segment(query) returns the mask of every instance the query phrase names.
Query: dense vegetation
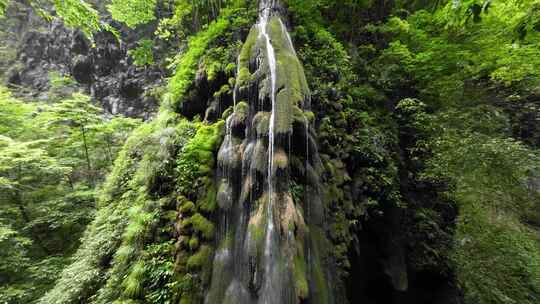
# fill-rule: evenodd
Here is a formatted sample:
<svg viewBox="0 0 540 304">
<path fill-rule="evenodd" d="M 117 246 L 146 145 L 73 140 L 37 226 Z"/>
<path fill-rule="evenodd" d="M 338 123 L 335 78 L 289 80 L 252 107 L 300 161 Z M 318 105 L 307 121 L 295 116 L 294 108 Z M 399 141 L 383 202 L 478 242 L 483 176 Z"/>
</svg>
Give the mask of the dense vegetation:
<svg viewBox="0 0 540 304">
<path fill-rule="evenodd" d="M 318 135 L 318 147 L 324 171 L 321 176 L 326 223 L 321 230 L 330 240 L 331 262 L 338 278 L 335 289 L 337 303 L 536 303 L 540 302 L 540 4 L 537 0 L 372 1 L 282 0 L 294 44 L 311 89 L 312 123 Z M 130 63 L 142 69 L 153 67 L 168 71 L 167 84 L 152 91 L 161 101 L 159 112 L 148 122 L 106 114 L 69 76 L 50 70 L 47 99 L 35 100 L 27 92 L 36 89 L 7 84 L 0 86 L 0 303 L 202 303 L 210 282 L 217 229 L 217 151 L 223 139 L 225 120 L 231 114 L 235 83 L 239 55 L 257 16 L 257 2 L 240 0 L 110 1 L 31 1 L 24 3 L 45 20 L 61 19 L 66 26 L 82 31 L 89 42 L 105 30 L 121 41 L 132 31 L 143 33 L 133 49 L 129 50 Z M 15 1 L 0 0 L 0 15 L 9 20 Z M 0 66 L 16 64 L 16 58 L 9 57 Z M 300 197 L 305 189 L 297 187 L 292 192 Z"/>
<path fill-rule="evenodd" d="M 23 303 L 34 299 L 48 289 L 58 276 L 61 269 L 69 262 L 68 257 L 79 247 L 81 234 L 93 217 L 96 198 L 99 192 L 98 186 L 109 171 L 125 139 L 141 121 L 122 117 L 104 118 L 102 111 L 89 103 L 89 97 L 79 93 L 51 98 L 50 103 L 34 102 L 25 102 L 13 97 L 5 87 L 0 87 L 1 124 L 0 185 L 2 189 L 0 200 L 2 205 L 0 225 L 2 250 L 1 256 L 2 286 L 1 302 L 18 302 Z M 51 79 L 59 86 L 68 85 L 64 79 Z M 53 86 L 51 93 L 57 89 Z"/>
</svg>

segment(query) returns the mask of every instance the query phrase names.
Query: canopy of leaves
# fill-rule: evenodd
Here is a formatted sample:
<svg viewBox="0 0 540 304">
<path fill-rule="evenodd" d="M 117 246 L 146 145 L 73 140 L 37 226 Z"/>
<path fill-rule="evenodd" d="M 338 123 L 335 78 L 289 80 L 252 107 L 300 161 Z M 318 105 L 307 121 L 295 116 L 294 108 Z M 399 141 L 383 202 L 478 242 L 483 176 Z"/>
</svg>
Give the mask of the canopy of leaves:
<svg viewBox="0 0 540 304">
<path fill-rule="evenodd" d="M 147 23 L 151 21 L 155 20 L 155 12 L 157 0 L 112 0 L 110 4 L 106 6 L 114 19 L 124 23 L 129 27 L 134 28 L 138 25 Z"/>
<path fill-rule="evenodd" d="M 537 228 L 530 225 L 538 207 L 539 196 L 538 189 L 530 186 L 537 179 L 540 166 L 540 155 L 534 140 L 530 146 L 516 136 L 514 119 L 517 111 L 531 112 L 527 109 L 520 109 L 529 95 L 538 90 L 540 83 L 540 61 L 532 54 L 540 51 L 540 37 L 535 26 L 537 1 L 449 1 L 434 7 L 419 7 L 409 15 L 391 18 L 382 26 L 368 30 L 392 38 L 374 62 L 374 81 L 387 92 L 396 92 L 404 82 L 413 87 L 426 106 L 414 117 L 414 125 L 423 135 L 416 145 L 416 151 L 428 152 L 422 178 L 448 184 L 451 188 L 445 194 L 459 206 L 454 248 L 451 255 L 459 283 L 464 291 L 466 303 L 537 303 L 540 288 L 539 247 Z M 397 108 L 415 106 L 401 101 Z"/>
<path fill-rule="evenodd" d="M 95 198 L 95 185 L 107 173 L 120 146 L 133 128 L 138 124 L 138 120 L 116 117 L 106 119 L 99 108 L 93 106 L 87 96 L 77 93 L 70 97 L 49 104 L 26 102 L 13 98 L 6 88 L 0 87 L 0 253 L 0 301 L 7 303 L 27 303 L 38 297 L 51 286 L 71 254 L 78 245 L 80 235 L 93 215 Z"/>
</svg>

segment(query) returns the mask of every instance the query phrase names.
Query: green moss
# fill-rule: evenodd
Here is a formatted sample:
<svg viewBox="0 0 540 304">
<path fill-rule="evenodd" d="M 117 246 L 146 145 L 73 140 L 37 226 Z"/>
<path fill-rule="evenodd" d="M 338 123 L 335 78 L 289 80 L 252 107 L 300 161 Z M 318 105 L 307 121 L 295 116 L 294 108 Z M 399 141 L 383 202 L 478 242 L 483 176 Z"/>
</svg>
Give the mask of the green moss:
<svg viewBox="0 0 540 304">
<path fill-rule="evenodd" d="M 116 252 L 115 257 L 116 260 L 120 263 L 128 263 L 133 257 L 136 251 L 134 247 L 129 245 L 121 245 Z"/>
<path fill-rule="evenodd" d="M 262 139 L 258 139 L 255 145 L 255 147 L 253 152 L 252 161 L 252 168 L 262 173 L 266 172 L 267 165 L 268 161 L 267 156 L 267 149 Z"/>
<path fill-rule="evenodd" d="M 266 112 L 258 112 L 253 119 L 252 125 L 253 123 L 254 128 L 259 136 L 263 136 L 268 134 L 269 130 L 270 113 Z"/>
<path fill-rule="evenodd" d="M 256 27 L 252 27 L 246 40 L 242 48 L 239 58 L 239 70 L 237 82 L 238 85 L 242 86 L 246 84 L 250 81 L 251 75 L 249 68 L 249 62 L 251 57 L 253 53 L 254 47 L 257 41 L 258 31 Z"/>
<path fill-rule="evenodd" d="M 296 294 L 298 299 L 306 299 L 309 294 L 309 289 L 306 272 L 306 263 L 303 255 L 297 254 L 294 259 L 293 272 L 294 281 Z"/>
<path fill-rule="evenodd" d="M 326 304 L 330 302 L 329 299 L 330 294 L 328 281 L 323 270 L 322 257 L 328 255 L 327 249 L 331 247 L 325 236 L 325 232 L 321 228 L 312 226 L 310 229 L 310 241 L 312 256 L 310 261 L 311 263 L 311 285 L 312 297 L 317 304 Z"/>
<path fill-rule="evenodd" d="M 241 67 L 239 70 L 237 83 L 240 85 L 244 85 L 249 82 L 249 81 L 251 77 L 251 73 L 250 73 L 248 68 L 246 67 Z"/>
<path fill-rule="evenodd" d="M 186 296 L 187 297 L 182 297 L 179 302 L 179 304 L 193 304 L 193 302 L 191 298 Z"/>
<path fill-rule="evenodd" d="M 278 134 L 284 134 L 292 132 L 292 123 L 294 118 L 305 121 L 301 111 L 295 111 L 295 107 L 299 107 L 310 93 L 304 73 L 303 68 L 295 54 L 294 49 L 290 49 L 288 40 L 277 17 L 273 17 L 268 26 L 277 61 L 277 80 L 276 87 L 278 90 L 276 97 L 276 118 L 275 129 Z M 268 87 L 267 85 L 261 88 L 263 94 L 267 93 Z M 246 43 L 246 45 L 250 45 L 254 42 Z M 260 131 L 264 131 L 263 124 Z"/>
<path fill-rule="evenodd" d="M 183 214 L 189 214 L 195 211 L 195 205 L 193 202 L 186 200 L 180 205 L 179 211 Z"/>
<path fill-rule="evenodd" d="M 203 196 L 202 200 L 198 201 L 197 204 L 200 210 L 204 212 L 209 213 L 213 212 L 217 207 L 217 192 L 216 187 L 213 183 L 212 181 L 205 186 L 204 198 Z"/>
<path fill-rule="evenodd" d="M 226 95 L 231 93 L 231 87 L 227 84 L 223 85 L 222 85 L 220 89 L 217 91 L 213 93 L 214 98 L 215 97 L 219 97 L 223 95 Z"/>
<path fill-rule="evenodd" d="M 229 116 L 234 112 L 234 110 L 232 106 L 228 107 L 223 113 L 222 116 L 222 120 L 226 121 Z"/>
<path fill-rule="evenodd" d="M 189 246 L 190 250 L 194 251 L 198 248 L 200 243 L 198 238 L 195 236 L 189 240 Z"/>
<path fill-rule="evenodd" d="M 282 29 L 278 17 L 273 17 L 269 23 L 270 29 L 270 34 L 276 55 L 277 71 L 277 79 L 278 83 L 276 85 L 277 88 L 288 88 L 295 92 L 292 94 L 297 94 L 302 97 L 294 102 L 302 101 L 303 97 L 309 95 L 309 87 L 305 75 L 303 67 L 293 50 L 289 48 L 287 38 Z"/>
<path fill-rule="evenodd" d="M 292 114 L 294 122 L 302 124 L 305 124 L 306 118 L 303 111 L 297 106 L 293 106 L 292 109 Z"/>
<path fill-rule="evenodd" d="M 200 247 L 200 248 L 197 252 L 189 257 L 187 261 L 187 266 L 189 270 L 199 270 L 204 269 L 202 268 L 211 264 L 211 263 L 213 251 L 211 247 L 207 245 L 204 245 Z"/>
<path fill-rule="evenodd" d="M 274 115 L 275 121 L 274 127 L 277 134 L 284 134 L 292 132 L 292 123 L 293 119 L 292 102 L 294 99 L 292 96 L 292 91 L 288 89 L 283 89 L 277 94 L 275 108 L 276 114 Z"/>
<path fill-rule="evenodd" d="M 266 230 L 265 229 L 268 218 L 267 215 L 267 211 L 265 207 L 268 196 L 264 193 L 255 203 L 254 210 L 256 210 L 254 214 L 251 215 L 250 220 L 248 224 L 249 239 L 250 249 L 250 255 L 255 257 L 259 257 L 262 253 L 264 249 L 265 234 Z"/>
<path fill-rule="evenodd" d="M 249 106 L 246 101 L 241 101 L 237 103 L 235 109 L 235 114 L 245 118 L 248 114 Z"/>
<path fill-rule="evenodd" d="M 310 124 L 311 124 L 315 122 L 315 118 L 316 118 L 314 113 L 311 111 L 306 111 L 305 110 L 304 115 Z"/>
<path fill-rule="evenodd" d="M 215 163 L 214 154 L 218 147 L 223 135 L 224 122 L 220 121 L 210 125 L 199 123 L 196 124 L 197 131 L 194 137 L 186 144 L 177 158 L 177 165 L 176 169 L 177 175 L 177 184 L 179 189 L 185 196 L 194 196 L 200 186 L 204 186 L 205 182 L 201 177 L 211 174 Z"/>
<path fill-rule="evenodd" d="M 145 212 L 139 208 L 132 208 L 135 210 L 139 211 L 132 219 L 130 223 L 127 227 L 123 237 L 124 237 L 126 243 L 131 244 L 142 241 L 148 232 L 150 227 L 156 220 L 155 214 L 151 213 Z"/>
<path fill-rule="evenodd" d="M 261 254 L 264 243 L 265 230 L 261 223 L 253 224 L 249 224 L 248 229 L 250 237 L 249 243 L 251 244 L 255 244 L 255 246 L 252 246 L 251 249 L 250 255 L 254 256 L 258 256 Z"/>
<path fill-rule="evenodd" d="M 213 238 L 215 229 L 214 224 L 199 213 L 194 214 L 189 220 L 194 230 L 201 233 L 201 234 L 205 239 L 210 240 Z"/>
<path fill-rule="evenodd" d="M 203 55 L 211 42 L 223 34 L 223 33 L 230 25 L 229 15 L 233 12 L 230 10 L 224 10 L 220 18 L 209 24 L 206 30 L 199 33 L 197 35 L 190 39 L 188 51 L 178 57 L 174 63 L 177 67 L 176 71 L 169 83 L 169 90 L 171 94 L 170 99 L 171 105 L 166 105 L 173 109 L 175 109 L 181 98 L 184 96 L 194 80 L 195 74 L 199 60 Z"/>
</svg>

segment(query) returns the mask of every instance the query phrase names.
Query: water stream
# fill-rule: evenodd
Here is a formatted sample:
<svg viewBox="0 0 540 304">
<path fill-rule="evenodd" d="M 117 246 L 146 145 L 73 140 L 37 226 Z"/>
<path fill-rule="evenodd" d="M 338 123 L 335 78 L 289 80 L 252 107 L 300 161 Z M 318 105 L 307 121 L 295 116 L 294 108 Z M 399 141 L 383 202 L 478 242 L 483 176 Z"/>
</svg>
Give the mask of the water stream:
<svg viewBox="0 0 540 304">
<path fill-rule="evenodd" d="M 249 61 L 238 59 L 237 80 L 233 95 L 234 109 L 226 122 L 226 136 L 218 154 L 220 180 L 217 198 L 220 209 L 218 234 L 211 281 L 205 300 L 205 304 L 261 304 L 330 303 L 326 294 L 327 284 L 321 262 L 315 248 L 320 244 L 311 239 L 307 223 L 322 224 L 322 205 L 317 188 L 315 175 L 320 162 L 313 137 L 309 130 L 309 123 L 302 109 L 309 101 L 309 90 L 291 38 L 281 18 L 277 0 L 261 0 L 259 4 L 259 19 L 252 29 L 243 50 L 249 55 Z M 301 180 L 303 191 L 312 193 L 301 199 L 293 196 L 291 183 L 294 178 Z M 292 168 L 290 163 L 293 158 L 299 159 L 302 168 Z M 251 75 L 248 82 L 240 82 L 242 73 Z M 303 171 L 301 179 L 294 176 L 293 172 Z M 288 80 L 284 81 L 280 75 L 286 75 Z M 298 129 L 298 133 L 293 134 L 293 129 Z M 297 118 L 292 117 L 296 110 Z"/>
</svg>

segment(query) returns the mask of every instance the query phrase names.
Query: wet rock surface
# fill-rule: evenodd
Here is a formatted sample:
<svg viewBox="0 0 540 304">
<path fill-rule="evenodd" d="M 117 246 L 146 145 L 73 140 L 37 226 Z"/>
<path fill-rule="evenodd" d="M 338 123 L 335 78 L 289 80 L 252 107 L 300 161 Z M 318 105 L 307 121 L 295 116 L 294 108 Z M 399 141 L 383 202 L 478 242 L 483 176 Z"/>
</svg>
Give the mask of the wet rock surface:
<svg viewBox="0 0 540 304">
<path fill-rule="evenodd" d="M 120 29 L 121 42 L 108 32 L 100 32 L 94 36 L 94 46 L 80 30 L 66 28 L 60 19 L 47 23 L 27 8 L 17 6 L 8 11 L 7 20 L 2 21 L 10 37 L 5 41 L 15 52 L 15 59 L 4 67 L 4 81 L 9 85 L 23 88 L 25 97 L 35 99 L 46 99 L 50 86 L 50 72 L 57 72 L 61 75 L 70 76 L 77 82 L 77 86 L 92 96 L 95 103 L 102 106 L 107 113 L 148 119 L 157 111 L 158 101 L 151 93 L 151 89 L 161 85 L 164 78 L 164 72 L 155 67 L 136 67 L 126 51 L 133 48 L 146 31 L 138 29 L 134 31 L 117 25 Z"/>
</svg>

